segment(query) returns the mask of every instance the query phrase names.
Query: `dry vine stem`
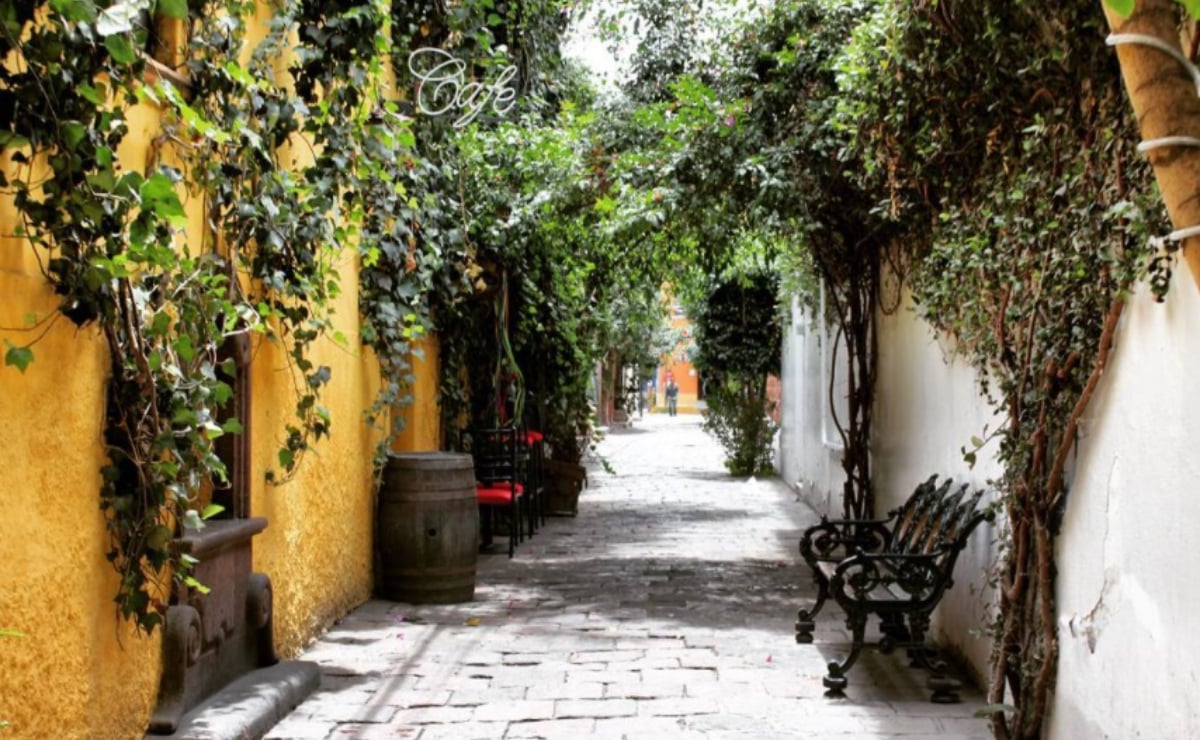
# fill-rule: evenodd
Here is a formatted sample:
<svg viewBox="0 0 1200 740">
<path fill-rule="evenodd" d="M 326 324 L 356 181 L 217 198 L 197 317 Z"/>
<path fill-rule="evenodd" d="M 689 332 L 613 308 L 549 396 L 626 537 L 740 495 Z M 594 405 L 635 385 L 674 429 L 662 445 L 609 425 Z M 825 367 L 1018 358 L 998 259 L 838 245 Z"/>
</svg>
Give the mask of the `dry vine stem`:
<svg viewBox="0 0 1200 740">
<path fill-rule="evenodd" d="M 1039 429 L 1035 431 L 1034 463 L 1007 506 L 1007 515 L 1013 529 L 1014 547 L 1005 564 L 1000 593 L 1006 616 L 1000 638 L 1005 657 L 1017 659 L 1026 652 L 1021 645 L 1034 639 L 1034 630 L 1040 629 L 1043 642 L 1042 662 L 1029 687 L 1023 683 L 1021 667 L 1006 659 L 995 661 L 988 701 L 997 705 L 1004 700 L 1006 688 L 1020 697 L 1029 692 L 1033 704 L 1019 703 L 1010 721 L 999 713 L 993 716 L 993 729 L 998 738 L 1035 738 L 1040 736 L 1057 664 L 1057 642 L 1053 587 L 1054 544 L 1049 524 L 1065 492 L 1063 472 L 1075 440 L 1079 424 L 1107 366 L 1117 327 L 1125 306 L 1125 299 L 1117 295 L 1109 307 L 1091 373 L 1071 412 L 1050 462 L 1050 473 L 1045 473 L 1046 436 L 1045 431 L 1047 396 L 1039 417 Z M 1044 381 L 1052 384 L 1060 371 L 1051 361 L 1045 369 Z M 1078 355 L 1072 355 L 1066 364 L 1078 362 Z M 1046 481 L 1039 493 L 1039 480 Z M 1029 552 L 1032 536 L 1033 554 Z M 1015 415 L 1011 423 L 1019 424 Z"/>
</svg>

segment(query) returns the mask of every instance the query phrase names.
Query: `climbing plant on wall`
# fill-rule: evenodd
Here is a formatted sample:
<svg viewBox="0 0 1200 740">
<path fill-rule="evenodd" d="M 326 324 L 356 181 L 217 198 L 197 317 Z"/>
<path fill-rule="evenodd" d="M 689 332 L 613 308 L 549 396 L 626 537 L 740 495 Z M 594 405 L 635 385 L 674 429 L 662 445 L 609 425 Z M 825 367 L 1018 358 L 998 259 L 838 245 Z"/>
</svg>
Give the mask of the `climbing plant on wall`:
<svg viewBox="0 0 1200 740">
<path fill-rule="evenodd" d="M 297 92 L 308 110 L 303 127 L 318 152 L 311 169 L 315 188 L 327 191 L 339 208 L 338 239 L 358 252 L 359 305 L 364 343 L 373 348 L 381 366 L 381 392 L 368 413 L 368 420 L 379 425 L 390 418 L 393 426 L 382 436 L 376 455 L 379 470 L 393 432 L 399 432 L 403 417 L 394 411 L 411 401 L 412 363 L 417 341 L 431 328 L 430 295 L 437 290 L 455 294 L 459 283 L 444 274 L 444 266 L 464 259 L 453 192 L 444 167 L 428 151 L 418 151 L 415 124 L 401 112 L 399 98 L 387 82 L 386 73 L 401 58 L 408 40 L 394 28 L 387 33 L 395 9 L 389 2 L 308 3 L 301 4 L 297 18 L 300 42 L 292 68 Z"/>
<path fill-rule="evenodd" d="M 872 167 L 862 175 L 888 185 L 890 212 L 908 215 L 908 233 L 928 246 L 910 275 L 922 317 L 957 340 L 957 348 L 978 368 L 984 392 L 1008 417 L 998 433 L 1004 473 L 999 484 L 1007 529 L 996 583 L 999 594 L 990 695 L 996 737 L 1040 737 L 1057 666 L 1054 545 L 1068 495 L 1067 467 L 1081 419 L 1103 375 L 1127 293 L 1147 269 L 1149 236 L 1163 226 L 1147 168 L 1135 150 L 1137 136 L 1117 81 L 1115 62 L 1103 44 L 1102 19 L 1092 4 L 944 3 L 913 8 L 884 4 L 845 61 L 844 72 L 860 93 L 841 108 L 846 126 L 855 125 Z M 895 72 L 887 78 L 870 73 L 883 65 Z"/>
<path fill-rule="evenodd" d="M 758 33 L 747 38 L 740 57 L 739 83 L 747 99 L 748 123 L 764 143 L 756 206 L 773 214 L 806 257 L 797 266 L 811 271 L 819 290 L 802 296 L 818 321 L 828 322 L 833 328 L 833 362 L 844 363 L 846 383 L 845 419 L 834 412 L 835 425 L 843 443 L 842 465 L 845 475 L 842 500 L 844 514 L 855 519 L 874 516 L 874 490 L 870 450 L 874 409 L 877 354 L 876 323 L 885 306 L 880 299 L 881 268 L 886 258 L 906 246 L 897 239 L 901 226 L 879 207 L 880 191 L 875 182 L 855 176 L 866 166 L 859 151 L 851 145 L 854 128 L 839 125 L 836 112 L 843 98 L 857 93 L 844 87 L 837 68 L 846 42 L 869 14 L 876 3 L 795 2 L 778 4 Z M 830 385 L 831 409 L 839 408 Z M 829 372 L 830 384 L 840 373 Z"/>
<path fill-rule="evenodd" d="M 37 320 L 48 326 L 64 319 L 82 327 L 95 327 L 107 346 L 111 363 L 104 436 L 108 460 L 103 469 L 100 497 L 112 544 L 108 557 L 121 576 L 116 602 L 121 613 L 147 632 L 159 625 L 171 577 L 187 582 L 187 563 L 170 547 L 174 522 L 199 523 L 198 490 L 209 477 L 223 478 L 226 470 L 212 448 L 214 438 L 240 429 L 236 419 L 217 424 L 218 412 L 232 390 L 218 375 L 217 349 L 228 337 L 262 324 L 255 306 L 241 298 L 226 262 L 211 254 L 188 253 L 177 238 L 186 216 L 176 187 L 184 177 L 181 169 L 153 159 L 145 172 L 122 169 L 115 150 L 127 132 L 127 108 L 154 95 L 143 86 L 146 27 L 138 24 L 150 4 L 116 4 L 106 9 L 81 0 L 57 3 L 35 24 L 33 7 L 11 2 L 0 5 L 0 54 L 16 53 L 18 61 L 0 71 L 0 108 L 7 112 L 0 140 L 5 159 L 4 182 L 22 219 L 17 236 L 32 245 L 43 273 L 62 300 L 57 313 Z M 24 346 L 8 348 L 5 361 L 24 370 L 35 358 L 36 337 Z M 187 8 L 165 3 L 162 11 L 182 15 Z"/>
<path fill-rule="evenodd" d="M 58 0 L 38 5 L 0 1 L 0 55 L 12 61 L 0 69 L 0 146 L 5 160 L 2 181 L 23 222 L 17 235 L 29 245 L 62 304 L 51 316 L 35 317 L 27 342 L 6 346 L 5 363 L 26 372 L 36 360 L 36 339 L 61 319 L 98 330 L 111 354 L 101 504 L 112 542 L 108 557 L 121 576 L 117 609 L 147 633 L 157 627 L 174 583 L 203 589 L 188 576 L 189 560 L 170 545 L 180 525 L 200 526 L 207 483 L 227 476 L 212 441 L 243 427 L 226 413 L 235 361 L 221 355 L 221 347 L 238 335 L 256 335 L 277 345 L 294 378 L 295 416 L 286 426 L 269 478 L 280 482 L 295 471 L 306 449 L 329 433 L 333 419 L 319 401 L 332 371 L 313 362 L 312 348 L 323 338 L 346 343 L 331 327 L 330 306 L 343 287 L 344 270 L 358 255 L 365 340 L 376 349 L 388 378 L 375 412 L 404 399 L 411 340 L 430 325 L 430 291 L 450 299 L 463 283 L 463 240 L 446 227 L 462 216 L 438 190 L 455 190 L 445 167 L 417 153 L 416 133 L 389 88 L 387 68 L 399 53 L 386 33 L 395 8 L 383 1 L 320 3 L 287 0 L 268 4 L 237 0 Z M 128 132 L 129 110 L 138 105 L 161 110 L 161 133 L 151 142 L 146 170 L 123 169 L 116 150 Z M 180 21 L 188 44 L 174 75 L 149 61 L 142 49 L 157 49 L 159 20 Z M 203 243 L 185 243 L 185 197 L 201 204 Z M 518 25 L 563 22 L 545 6 L 535 19 L 523 5 L 510 20 Z"/>
</svg>

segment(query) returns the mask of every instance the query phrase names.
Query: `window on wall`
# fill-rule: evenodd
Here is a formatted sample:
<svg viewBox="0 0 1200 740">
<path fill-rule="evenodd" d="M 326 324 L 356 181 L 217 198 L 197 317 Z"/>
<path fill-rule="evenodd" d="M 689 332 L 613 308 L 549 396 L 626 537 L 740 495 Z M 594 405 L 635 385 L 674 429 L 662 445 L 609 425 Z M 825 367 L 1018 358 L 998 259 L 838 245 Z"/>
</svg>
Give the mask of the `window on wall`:
<svg viewBox="0 0 1200 740">
<path fill-rule="evenodd" d="M 230 433 L 222 435 L 214 441 L 215 451 L 226 467 L 227 483 L 213 481 L 212 502 L 224 507 L 221 518 L 247 518 L 250 513 L 249 499 L 250 477 L 250 403 L 249 388 L 250 338 L 244 334 L 237 334 L 227 339 L 218 351 L 220 379 L 231 387 L 233 394 L 221 410 L 217 423 L 223 425 L 231 418 L 236 418 L 242 426 L 242 431 L 236 434 Z M 232 373 L 226 373 L 226 369 L 232 369 Z"/>
</svg>

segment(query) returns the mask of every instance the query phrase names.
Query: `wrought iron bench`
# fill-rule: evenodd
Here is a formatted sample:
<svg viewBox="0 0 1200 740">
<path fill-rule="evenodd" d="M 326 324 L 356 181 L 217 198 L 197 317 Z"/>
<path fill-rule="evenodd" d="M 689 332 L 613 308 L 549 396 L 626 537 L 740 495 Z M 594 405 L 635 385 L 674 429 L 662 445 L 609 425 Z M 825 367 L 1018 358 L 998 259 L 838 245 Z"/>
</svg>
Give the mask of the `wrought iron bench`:
<svg viewBox="0 0 1200 740">
<path fill-rule="evenodd" d="M 920 485 L 906 502 L 881 520 L 823 520 L 805 531 L 800 541 L 800 552 L 811 569 L 819 592 L 813 608 L 799 610 L 795 636 L 798 643 L 812 643 L 815 616 L 831 596 L 844 610 L 854 640 L 850 653 L 843 662 L 830 661 L 823 683 L 831 695 L 841 695 L 847 684 L 845 676 L 863 650 L 866 625 L 870 614 L 878 615 L 883 636 L 877 647 L 886 654 L 898 647 L 906 647 L 912 664 L 929 670 L 934 703 L 958 702 L 959 681 L 945 675 L 945 664 L 925 642 L 932 612 L 950 586 L 957 554 L 964 548 L 971 533 L 982 521 L 994 518 L 992 512 L 981 507 L 984 491 L 969 492 L 966 484 L 953 491 L 950 478 L 939 484 L 935 475 Z"/>
</svg>

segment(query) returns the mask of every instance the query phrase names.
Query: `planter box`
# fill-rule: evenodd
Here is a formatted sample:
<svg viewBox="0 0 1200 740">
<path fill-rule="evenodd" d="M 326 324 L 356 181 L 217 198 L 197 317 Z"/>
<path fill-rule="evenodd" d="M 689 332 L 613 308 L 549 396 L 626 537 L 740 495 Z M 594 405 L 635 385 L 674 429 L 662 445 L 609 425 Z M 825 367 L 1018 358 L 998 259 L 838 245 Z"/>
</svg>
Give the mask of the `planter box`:
<svg viewBox="0 0 1200 740">
<path fill-rule="evenodd" d="M 544 464 L 545 486 L 548 513 L 558 516 L 576 516 L 578 512 L 578 499 L 583 486 L 586 481 L 586 470 L 582 465 L 554 460 L 546 460 Z"/>
</svg>

